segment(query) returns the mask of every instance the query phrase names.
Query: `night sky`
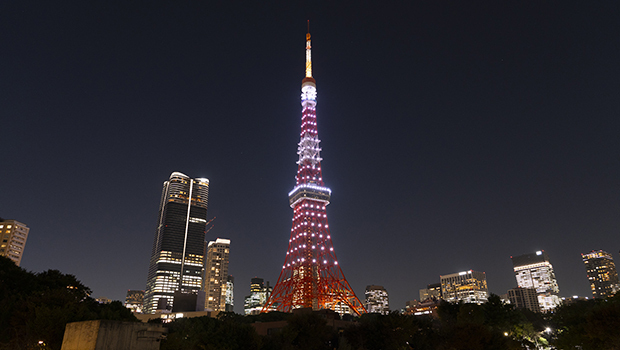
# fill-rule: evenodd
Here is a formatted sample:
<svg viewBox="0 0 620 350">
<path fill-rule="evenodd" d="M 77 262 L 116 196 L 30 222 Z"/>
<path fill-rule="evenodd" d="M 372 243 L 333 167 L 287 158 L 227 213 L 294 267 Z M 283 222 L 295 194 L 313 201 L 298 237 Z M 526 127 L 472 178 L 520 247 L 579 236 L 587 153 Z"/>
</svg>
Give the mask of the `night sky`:
<svg viewBox="0 0 620 350">
<path fill-rule="evenodd" d="M 418 289 L 439 281 L 439 276 L 470 269 L 486 272 L 490 292 L 501 294 L 516 286 L 510 256 L 546 250 L 553 264 L 562 296 L 591 295 L 580 253 L 603 248 L 619 260 L 620 180 L 620 4 L 612 1 L 452 1 L 398 2 L 350 1 L 217 2 L 213 1 L 94 2 L 90 1 L 1 1 L 0 7 L 0 217 L 21 221 L 31 228 L 21 266 L 34 273 L 53 268 L 74 275 L 94 291 L 92 296 L 124 300 L 127 289 L 145 289 L 162 185 L 174 171 L 211 179 L 208 218 L 217 217 L 207 239 L 230 238 L 231 246 L 229 273 L 235 277 L 235 311 L 241 313 L 252 276 L 276 283 L 288 244 L 292 214 L 287 195 L 294 186 L 301 113 L 300 86 L 304 73 L 306 20 L 310 20 L 314 74 L 318 92 L 317 117 L 325 185 L 332 189 L 332 201 L 327 210 L 334 246 L 342 271 L 361 300 L 366 285 L 383 285 L 389 292 L 391 309 L 403 308 L 407 300 L 418 299 Z"/>
</svg>

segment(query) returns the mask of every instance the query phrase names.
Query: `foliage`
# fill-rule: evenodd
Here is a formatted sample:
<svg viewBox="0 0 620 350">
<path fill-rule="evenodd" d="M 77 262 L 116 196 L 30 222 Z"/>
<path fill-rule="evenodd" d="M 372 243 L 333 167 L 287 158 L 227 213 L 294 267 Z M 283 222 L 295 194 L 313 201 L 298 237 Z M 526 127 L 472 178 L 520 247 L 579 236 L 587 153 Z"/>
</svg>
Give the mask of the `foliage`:
<svg viewBox="0 0 620 350">
<path fill-rule="evenodd" d="M 167 339 L 161 342 L 161 350 L 213 350 L 228 350 L 245 349 L 249 350 L 258 349 L 259 339 L 253 327 L 245 320 L 243 316 L 232 313 L 222 313 L 217 319 L 209 317 L 184 318 L 178 319 L 166 325 L 169 332 Z"/>
<path fill-rule="evenodd" d="M 262 349 L 304 350 L 330 350 L 336 347 L 338 334 L 332 327 L 328 326 L 325 319 L 315 313 L 301 313 L 299 314 L 293 314 L 288 320 L 288 324 L 279 332 L 274 335 L 267 338 Z"/>
<path fill-rule="evenodd" d="M 248 316 L 222 312 L 217 318 L 203 317 L 178 319 L 165 325 L 169 329 L 168 338 L 161 343 L 162 350 L 330 350 L 392 350 L 409 349 L 457 350 L 532 349 L 551 344 L 559 349 L 606 350 L 620 349 L 620 295 L 606 300 L 581 301 L 559 307 L 553 314 L 543 314 L 518 309 L 502 302 L 498 296 L 492 294 L 483 305 L 441 302 L 436 311 L 436 317 L 418 317 L 393 313 L 387 315 L 366 314 L 354 319 L 343 329 L 338 330 L 328 325 L 323 315 L 311 312 L 293 314 L 277 312 Z M 91 291 L 73 276 L 54 270 L 37 273 L 28 272 L 15 265 L 11 260 L 0 257 L 0 350 L 60 349 L 66 323 L 97 319 L 138 321 L 119 301 L 101 305 L 89 297 Z M 273 334 L 259 337 L 252 324 L 256 322 L 271 322 L 287 321 L 287 325 Z M 545 330 L 549 324 L 554 331 L 549 334 Z"/>
<path fill-rule="evenodd" d="M 98 319 L 137 321 L 130 311 L 119 302 L 114 302 L 110 304 L 99 304 L 89 297 L 91 290 L 85 286 L 72 275 L 63 274 L 55 269 L 35 274 L 27 271 L 17 266 L 9 259 L 0 256 L 0 350 L 8 349 L 15 350 L 36 348 L 60 349 L 66 324 L 70 322 Z M 43 341 L 45 345 L 38 347 L 39 341 Z"/>
<path fill-rule="evenodd" d="M 580 301 L 567 305 L 559 307 L 552 318 L 554 327 L 557 331 L 557 337 L 554 343 L 558 349 L 569 349 L 580 348 L 584 350 L 605 350 L 620 349 L 620 309 L 620 293 L 614 297 L 606 300 L 596 300 Z"/>
<path fill-rule="evenodd" d="M 344 330 L 344 337 L 352 349 L 424 349 L 436 349 L 438 339 L 433 329 L 433 321 L 427 318 L 420 318 L 410 315 L 403 315 L 396 313 L 392 313 L 387 315 L 375 314 L 366 314 L 361 316 L 357 324 L 349 327 Z"/>
</svg>

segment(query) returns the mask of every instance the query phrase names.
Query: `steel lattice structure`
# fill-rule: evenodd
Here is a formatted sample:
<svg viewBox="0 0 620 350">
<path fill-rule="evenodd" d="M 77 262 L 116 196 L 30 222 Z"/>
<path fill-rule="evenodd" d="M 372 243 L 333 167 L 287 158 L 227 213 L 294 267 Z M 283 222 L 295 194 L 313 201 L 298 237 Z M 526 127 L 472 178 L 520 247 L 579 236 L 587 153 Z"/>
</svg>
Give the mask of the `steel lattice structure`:
<svg viewBox="0 0 620 350">
<path fill-rule="evenodd" d="M 342 313 L 350 312 L 359 315 L 366 312 L 362 304 L 346 280 L 337 260 L 332 244 L 326 212 L 326 207 L 330 202 L 331 190 L 323 185 L 320 151 L 316 119 L 316 84 L 312 74 L 310 33 L 306 37 L 306 77 L 302 80 L 301 97 L 302 113 L 300 141 L 298 145 L 298 168 L 295 187 L 289 194 L 290 207 L 294 209 L 294 214 L 287 253 L 280 275 L 271 295 L 263 308 L 263 313 L 274 310 L 289 312 L 296 308 L 329 309 Z"/>
</svg>

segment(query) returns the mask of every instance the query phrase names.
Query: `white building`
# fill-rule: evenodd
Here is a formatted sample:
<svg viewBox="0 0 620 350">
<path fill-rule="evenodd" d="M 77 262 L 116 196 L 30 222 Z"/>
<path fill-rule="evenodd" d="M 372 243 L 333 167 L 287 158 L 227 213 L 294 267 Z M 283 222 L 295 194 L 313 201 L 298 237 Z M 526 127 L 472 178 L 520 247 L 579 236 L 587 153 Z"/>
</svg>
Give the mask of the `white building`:
<svg viewBox="0 0 620 350">
<path fill-rule="evenodd" d="M 205 310 L 212 311 L 226 311 L 226 302 L 229 258 L 230 240 L 228 239 L 217 238 L 216 241 L 210 241 L 208 244 L 205 263 L 205 271 L 204 290 L 206 294 Z"/>
<path fill-rule="evenodd" d="M 226 288 L 225 307 L 225 311 L 229 312 L 233 312 L 234 310 L 234 277 L 231 275 L 229 275 L 226 284 Z"/>
<path fill-rule="evenodd" d="M 513 264 L 517 285 L 522 288 L 534 288 L 536 290 L 541 311 L 546 312 L 552 310 L 560 304 L 559 289 L 553 268 L 550 262 L 547 254 L 543 251 L 538 251 L 535 253 L 527 254 L 515 257 L 511 257 Z"/>
<path fill-rule="evenodd" d="M 389 298 L 387 290 L 383 286 L 373 285 L 368 285 L 365 290 L 365 307 L 368 313 L 378 313 L 386 315 L 390 313 L 389 306 Z"/>
</svg>

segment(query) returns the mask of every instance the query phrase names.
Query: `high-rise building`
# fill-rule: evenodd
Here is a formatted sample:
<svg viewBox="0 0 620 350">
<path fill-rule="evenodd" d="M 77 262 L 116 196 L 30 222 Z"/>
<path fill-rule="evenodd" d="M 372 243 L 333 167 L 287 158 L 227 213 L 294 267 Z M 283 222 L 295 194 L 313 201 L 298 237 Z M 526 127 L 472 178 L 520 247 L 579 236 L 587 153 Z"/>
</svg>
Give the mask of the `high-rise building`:
<svg viewBox="0 0 620 350">
<path fill-rule="evenodd" d="M 435 284 L 431 284 L 427 285 L 427 288 L 419 290 L 420 297 L 420 301 L 423 301 L 427 299 L 433 299 L 437 300 L 441 299 L 441 283 L 433 283 Z"/>
<path fill-rule="evenodd" d="M 614 295 L 620 288 L 620 284 L 617 271 L 611 254 L 601 250 L 594 250 L 589 253 L 581 254 L 585 265 L 588 278 L 594 298 L 601 299 L 608 298 Z"/>
<path fill-rule="evenodd" d="M 244 313 L 247 315 L 252 315 L 259 314 L 261 311 L 272 291 L 272 287 L 270 287 L 268 281 L 265 286 L 263 279 L 255 277 L 251 279 L 250 291 L 250 295 L 245 297 L 244 302 Z"/>
<path fill-rule="evenodd" d="M 540 306 L 538 300 L 538 294 L 534 288 L 525 288 L 517 287 L 507 291 L 507 297 L 511 304 L 515 305 L 515 307 L 523 309 L 528 309 L 534 312 L 540 312 Z"/>
<path fill-rule="evenodd" d="M 184 174 L 177 172 L 173 172 L 168 181 L 164 181 L 160 204 L 156 232 L 151 256 L 144 301 L 144 313 L 153 313 L 157 310 L 172 309 L 176 292 L 178 297 L 186 299 L 183 294 L 198 294 L 201 289 L 202 281 L 202 271 L 204 263 L 204 239 L 207 220 L 207 207 L 209 184 L 209 180 L 204 178 L 192 179 Z"/>
<path fill-rule="evenodd" d="M 440 275 L 441 293 L 443 299 L 449 302 L 456 302 L 461 301 L 467 303 L 473 303 L 480 304 L 485 303 L 488 299 L 488 291 L 486 277 L 486 273 L 471 270 L 447 275 Z"/>
<path fill-rule="evenodd" d="M 205 266 L 204 290 L 206 295 L 205 309 L 211 311 L 226 311 L 226 290 L 228 275 L 229 254 L 230 246 L 230 239 L 217 238 L 216 241 L 212 241 L 208 242 Z"/>
<path fill-rule="evenodd" d="M 364 305 L 368 313 L 378 313 L 386 315 L 390 313 L 389 306 L 389 298 L 387 290 L 383 286 L 375 285 L 368 285 L 365 290 L 365 303 Z"/>
<path fill-rule="evenodd" d="M 226 286 L 225 308 L 226 313 L 227 312 L 234 312 L 234 277 L 230 274 L 227 279 Z"/>
<path fill-rule="evenodd" d="M 0 256 L 4 256 L 14 261 L 17 266 L 20 265 L 25 247 L 29 232 L 29 228 L 24 224 L 15 220 L 5 220 L 0 217 Z"/>
<path fill-rule="evenodd" d="M 142 313 L 143 309 L 144 300 L 144 296 L 145 292 L 142 290 L 128 290 L 125 303 L 125 307 L 136 313 Z"/>
<path fill-rule="evenodd" d="M 536 289 L 538 295 L 538 299 L 541 311 L 546 312 L 552 310 L 561 303 L 559 296 L 559 289 L 552 264 L 550 263 L 548 255 L 543 251 L 537 251 L 536 253 L 526 254 L 519 256 L 511 257 L 513 264 L 517 285 L 522 288 L 532 288 Z"/>
<path fill-rule="evenodd" d="M 306 73 L 301 85 L 301 99 L 302 111 L 300 140 L 298 144 L 298 153 L 296 185 L 289 193 L 289 202 L 294 211 L 288 249 L 280 275 L 269 300 L 265 306 L 264 311 L 275 310 L 286 312 L 299 308 L 310 308 L 314 310 L 329 309 L 341 313 L 353 313 L 359 315 L 365 312 L 364 307 L 345 278 L 336 257 L 331 238 L 325 207 L 330 203 L 331 190 L 323 184 L 320 151 L 316 114 L 317 95 L 316 82 L 312 76 L 311 47 L 310 33 L 306 37 Z"/>
</svg>

